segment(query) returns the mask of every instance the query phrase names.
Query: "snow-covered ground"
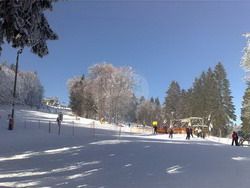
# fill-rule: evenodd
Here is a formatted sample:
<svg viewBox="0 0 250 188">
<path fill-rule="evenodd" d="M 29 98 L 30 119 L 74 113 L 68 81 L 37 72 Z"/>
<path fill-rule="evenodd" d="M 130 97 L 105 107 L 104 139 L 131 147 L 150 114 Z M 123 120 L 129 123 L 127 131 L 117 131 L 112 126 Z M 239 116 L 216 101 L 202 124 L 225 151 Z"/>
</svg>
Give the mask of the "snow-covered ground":
<svg viewBox="0 0 250 188">
<path fill-rule="evenodd" d="M 74 135 L 79 133 L 80 128 L 88 128 L 89 132 L 83 134 L 88 134 L 92 136 L 99 135 L 97 134 L 104 131 L 101 130 L 106 130 L 111 131 L 112 134 L 121 137 L 137 137 L 150 139 L 167 140 L 174 141 L 178 140 L 181 141 L 185 141 L 185 135 L 179 134 L 175 134 L 173 139 L 169 139 L 167 134 L 163 134 L 153 135 L 153 129 L 148 127 L 142 127 L 138 125 L 133 125 L 130 127 L 124 124 L 115 125 L 106 123 L 101 123 L 95 120 L 76 117 L 69 111 L 63 111 L 64 116 L 62 125 L 62 129 L 60 134 L 76 136 Z M 58 128 L 56 120 L 58 113 L 62 110 L 49 110 L 39 110 L 30 108 L 26 106 L 16 106 L 15 109 L 15 130 L 20 130 L 32 128 L 34 129 L 37 128 L 42 130 L 47 131 L 53 134 L 58 134 Z M 3 130 L 8 128 L 8 116 L 11 112 L 11 106 L 0 106 L 0 126 Z M 231 138 L 222 138 L 214 137 L 210 136 L 205 139 L 211 141 L 224 144 L 231 144 Z M 193 141 L 204 141 L 204 139 L 195 137 L 190 140 Z M 65 128 L 68 131 L 64 131 Z M 128 134 L 132 132 L 134 134 Z M 51 126 L 49 129 L 49 125 Z"/>
<path fill-rule="evenodd" d="M 205 139 L 197 138 L 193 138 L 189 141 L 185 140 L 185 135 L 174 135 L 174 139 L 169 139 L 167 134 L 153 135 L 151 128 L 133 127 L 102 124 L 100 122 L 82 118 L 76 120 L 72 114 L 68 113 L 64 115 L 64 119 L 60 135 L 58 135 L 58 127 L 55 120 L 58 114 L 54 113 L 41 112 L 27 108 L 21 107 L 16 108 L 15 126 L 13 131 L 7 130 L 8 124 L 7 116 L 11 109 L 9 106 L 0 106 L 0 187 L 79 187 L 110 188 L 153 188 L 151 187 L 159 188 L 163 187 L 178 188 L 184 187 L 193 188 L 208 188 L 212 187 L 225 188 L 237 187 L 247 188 L 250 182 L 248 175 L 250 172 L 250 148 L 236 147 L 229 146 L 232 140 L 212 137 Z"/>
</svg>

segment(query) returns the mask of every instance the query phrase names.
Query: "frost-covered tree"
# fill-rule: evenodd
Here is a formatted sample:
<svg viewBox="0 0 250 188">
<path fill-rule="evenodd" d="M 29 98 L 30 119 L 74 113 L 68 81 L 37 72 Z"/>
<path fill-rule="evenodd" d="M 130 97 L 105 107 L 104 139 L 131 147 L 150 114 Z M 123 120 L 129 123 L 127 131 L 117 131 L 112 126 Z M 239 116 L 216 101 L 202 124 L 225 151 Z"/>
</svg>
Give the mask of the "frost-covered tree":
<svg viewBox="0 0 250 188">
<path fill-rule="evenodd" d="M 243 55 L 241 59 L 241 63 L 240 63 L 243 68 L 247 71 L 249 71 L 250 69 L 250 33 L 247 33 L 243 35 L 246 39 L 246 45 L 243 50 Z"/>
<path fill-rule="evenodd" d="M 15 100 L 17 104 L 24 104 L 32 106 L 39 106 L 41 103 L 44 91 L 43 92 L 43 87 L 39 79 L 37 74 L 33 72 L 23 72 L 19 71 L 18 74 L 19 77 L 17 87 L 17 96 L 16 100 Z M 10 104 L 13 100 L 13 87 L 15 71 L 8 66 L 0 63 L 0 104 Z"/>
<path fill-rule="evenodd" d="M 12 88 L 14 81 L 14 73 L 10 68 L 5 65 L 2 65 L 0 64 L 0 97 L 0 104 L 10 104 L 12 102 L 13 98 L 12 99 L 13 93 L 13 86 Z"/>
<path fill-rule="evenodd" d="M 11 44 L 15 48 L 19 48 L 30 47 L 32 52 L 36 54 L 41 57 L 48 54 L 47 40 L 54 40 L 58 38 L 55 32 L 51 29 L 49 24 L 44 14 L 44 12 L 48 10 L 52 10 L 54 0 L 1 0 L 0 3 L 0 54 L 2 50 L 2 45 L 5 41 Z"/>
<path fill-rule="evenodd" d="M 110 122 L 117 122 L 120 120 L 124 120 L 128 117 L 129 111 L 131 111 L 131 106 L 134 94 L 133 93 L 134 79 L 133 70 L 129 67 L 115 67 L 111 64 L 102 63 L 104 64 L 97 64 L 89 68 L 89 74 L 86 79 L 79 80 L 79 78 L 69 80 L 70 101 L 72 109 L 79 112 L 78 115 L 86 114 L 86 109 L 91 109 L 91 106 L 93 106 L 99 118 L 99 119 L 104 118 Z"/>
<path fill-rule="evenodd" d="M 109 110 L 107 109 L 108 107 L 107 105 L 111 106 L 112 105 L 111 103 L 112 101 L 108 103 L 107 101 L 109 96 L 112 91 L 111 79 L 111 75 L 113 74 L 114 70 L 113 65 L 109 64 L 97 64 L 89 68 L 89 77 L 93 86 L 93 94 L 97 105 L 98 111 L 98 116 L 101 120 L 101 118 L 105 118 L 107 117 L 107 113 L 110 113 L 110 108 Z"/>
<path fill-rule="evenodd" d="M 93 92 L 94 97 L 97 105 L 99 118 L 104 118 L 111 122 L 116 122 L 121 119 L 124 119 L 124 116 L 128 113 L 129 109 L 129 104 L 132 99 L 133 95 L 134 79 L 134 73 L 131 67 L 115 67 L 111 64 L 104 63 L 102 64 L 97 64 L 89 68 L 89 77 L 91 81 Z"/>
<path fill-rule="evenodd" d="M 32 107 L 33 106 L 39 106 L 41 103 L 43 96 L 44 90 L 42 85 L 39 79 L 38 78 L 37 73 L 33 72 L 27 72 L 23 73 L 20 73 L 20 83 L 17 85 L 21 86 L 20 90 L 21 96 L 19 97 L 22 97 L 21 100 L 23 103 Z"/>
<path fill-rule="evenodd" d="M 241 111 L 242 128 L 243 133 L 245 134 L 249 134 L 250 132 L 250 84 L 248 81 L 247 86 L 247 87 L 244 94 L 243 99 Z"/>
</svg>

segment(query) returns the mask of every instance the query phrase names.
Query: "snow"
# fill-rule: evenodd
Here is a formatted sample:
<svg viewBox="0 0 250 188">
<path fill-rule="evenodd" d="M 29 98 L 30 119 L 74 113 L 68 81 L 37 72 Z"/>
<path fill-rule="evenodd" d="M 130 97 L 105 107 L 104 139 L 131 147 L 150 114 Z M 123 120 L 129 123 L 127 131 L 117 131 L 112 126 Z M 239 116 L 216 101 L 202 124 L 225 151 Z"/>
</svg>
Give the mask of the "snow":
<svg viewBox="0 0 250 188">
<path fill-rule="evenodd" d="M 171 167 L 170 167 L 166 169 L 166 173 L 170 174 L 174 174 L 182 172 L 179 170 L 183 167 L 178 166 L 180 165 L 176 165 Z"/>
<path fill-rule="evenodd" d="M 63 111 L 64 115 L 62 127 L 60 136 L 58 133 L 58 127 L 55 120 L 58 113 L 49 113 L 44 110 L 40 111 L 26 107 L 17 106 L 15 112 L 16 116 L 15 121 L 15 126 L 13 131 L 7 130 L 8 126 L 7 116 L 11 110 L 11 106 L 0 106 L 0 187 L 74 187 L 115 188 L 119 187 L 124 188 L 150 187 L 163 188 L 167 187 L 176 188 L 180 187 L 205 188 L 215 187 L 226 188 L 230 188 L 239 185 L 244 188 L 247 188 L 250 182 L 248 176 L 250 172 L 250 151 L 248 147 L 231 147 L 231 138 L 223 138 L 209 137 L 205 139 L 195 137 L 190 140 L 186 140 L 184 135 L 174 135 L 173 139 L 168 138 L 167 134 L 152 135 L 152 128 L 139 127 L 135 126 L 129 127 L 124 124 L 118 126 L 82 118 L 78 119 L 68 111 Z M 51 125 L 51 131 L 49 134 L 49 121 Z M 242 175 L 238 177 L 238 172 Z"/>
<path fill-rule="evenodd" d="M 233 142 L 232 141 L 230 137 L 226 138 L 223 138 L 210 136 L 206 139 L 214 142 L 216 142 L 229 145 Z"/>
</svg>

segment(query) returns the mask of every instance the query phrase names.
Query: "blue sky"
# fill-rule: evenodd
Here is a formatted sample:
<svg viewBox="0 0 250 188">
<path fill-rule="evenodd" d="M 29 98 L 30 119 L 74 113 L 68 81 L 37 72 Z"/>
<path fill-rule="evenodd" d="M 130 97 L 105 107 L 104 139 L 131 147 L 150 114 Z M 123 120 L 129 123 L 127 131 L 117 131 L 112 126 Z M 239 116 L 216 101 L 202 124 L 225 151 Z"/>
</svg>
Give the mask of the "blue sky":
<svg viewBox="0 0 250 188">
<path fill-rule="evenodd" d="M 106 61 L 116 66 L 132 66 L 136 73 L 140 75 L 144 80 L 141 92 L 148 97 L 159 97 L 162 103 L 171 80 L 176 80 L 183 89 L 191 88 L 194 79 L 209 68 L 215 66 L 220 60 L 227 71 L 237 115 L 239 115 L 245 84 L 243 80 L 244 72 L 239 65 L 245 43 L 245 39 L 242 34 L 250 31 L 250 2 L 243 1 L 139 1 L 82 1 L 78 1 L 64 1 L 56 3 L 52 12 L 48 12 L 47 17 L 52 28 L 59 36 L 59 40 L 48 42 L 50 54 L 42 59 L 33 54 L 26 48 L 20 58 L 20 69 L 27 71 L 37 71 L 45 90 L 45 96 L 58 96 L 62 102 L 68 102 L 68 91 L 66 85 L 67 80 L 77 75 L 87 74 L 88 66 Z M 0 62 L 6 60 L 10 63 L 15 63 L 16 51 L 5 44 L 0 58 Z"/>
</svg>

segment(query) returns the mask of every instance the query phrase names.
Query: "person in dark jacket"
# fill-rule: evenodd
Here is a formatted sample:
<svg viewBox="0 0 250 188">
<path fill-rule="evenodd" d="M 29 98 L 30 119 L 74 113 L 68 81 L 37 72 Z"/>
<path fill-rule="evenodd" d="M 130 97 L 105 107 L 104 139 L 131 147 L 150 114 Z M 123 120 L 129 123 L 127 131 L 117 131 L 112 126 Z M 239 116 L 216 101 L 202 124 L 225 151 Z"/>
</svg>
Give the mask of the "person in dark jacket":
<svg viewBox="0 0 250 188">
<path fill-rule="evenodd" d="M 157 134 L 157 124 L 153 124 L 154 134 Z"/>
<path fill-rule="evenodd" d="M 173 139 L 171 138 L 173 138 L 173 133 L 174 133 L 172 128 L 170 128 L 169 133 L 169 138 Z"/>
<path fill-rule="evenodd" d="M 234 131 L 233 130 L 232 137 L 232 147 L 234 144 L 234 142 L 237 147 L 238 145 L 238 136 L 236 132 Z"/>
<path fill-rule="evenodd" d="M 190 128 L 188 126 L 186 129 L 186 139 L 189 140 L 190 138 Z"/>
</svg>

